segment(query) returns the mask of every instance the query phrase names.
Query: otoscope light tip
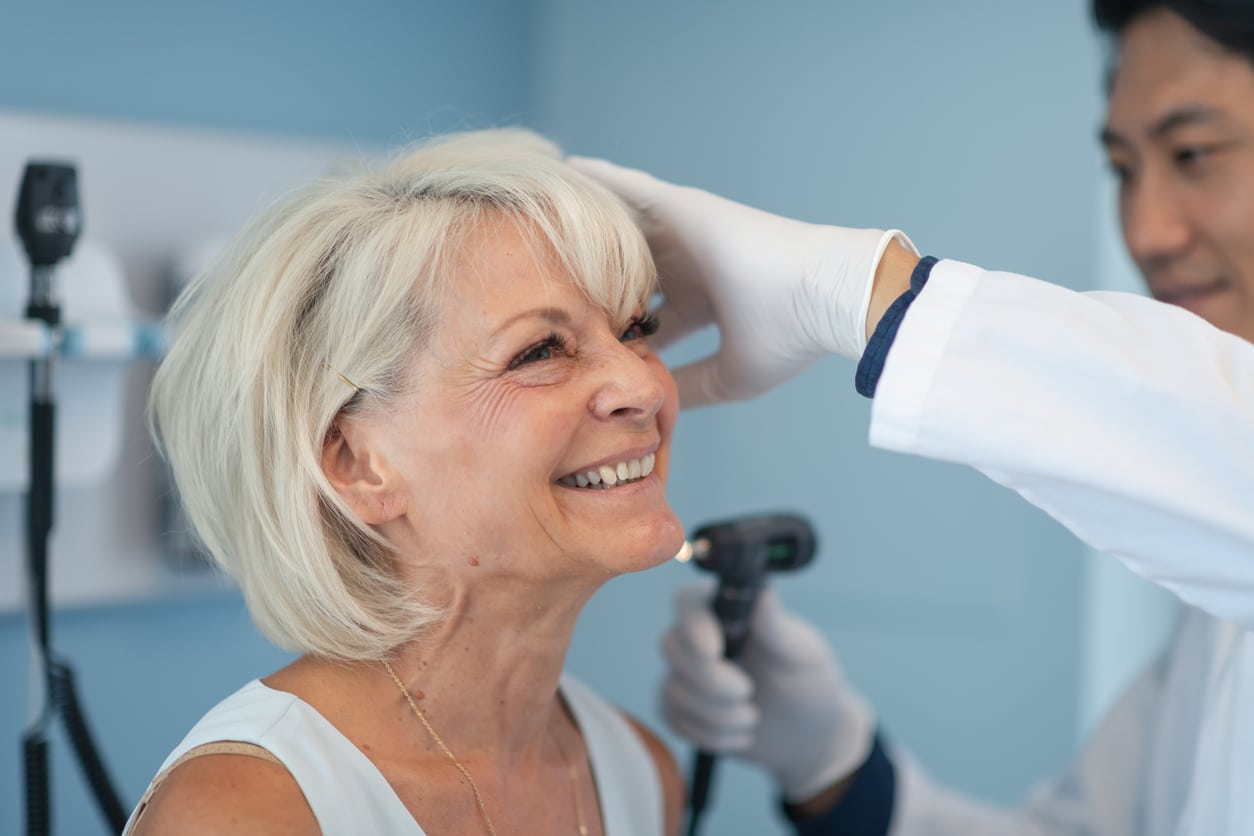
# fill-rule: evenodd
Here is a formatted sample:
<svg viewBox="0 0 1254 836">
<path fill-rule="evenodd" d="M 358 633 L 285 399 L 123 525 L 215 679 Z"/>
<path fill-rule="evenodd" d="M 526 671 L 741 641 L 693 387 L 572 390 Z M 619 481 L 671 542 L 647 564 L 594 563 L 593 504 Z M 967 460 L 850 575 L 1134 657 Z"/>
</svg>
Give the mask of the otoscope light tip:
<svg viewBox="0 0 1254 836">
<path fill-rule="evenodd" d="M 679 551 L 675 556 L 674 559 L 679 562 L 684 563 L 688 562 L 693 556 L 693 548 L 692 544 L 685 540 Z"/>
</svg>

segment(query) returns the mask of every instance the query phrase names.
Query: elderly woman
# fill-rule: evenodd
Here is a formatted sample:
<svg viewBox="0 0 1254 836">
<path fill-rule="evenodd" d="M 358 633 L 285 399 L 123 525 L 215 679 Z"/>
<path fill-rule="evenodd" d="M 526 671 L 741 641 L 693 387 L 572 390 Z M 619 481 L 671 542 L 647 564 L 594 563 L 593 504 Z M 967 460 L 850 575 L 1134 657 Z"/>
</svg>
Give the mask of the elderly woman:
<svg viewBox="0 0 1254 836">
<path fill-rule="evenodd" d="M 131 819 L 132 833 L 655 834 L 677 832 L 683 792 L 674 763 L 658 739 L 561 671 L 576 619 L 594 591 L 615 575 L 659 565 L 678 551 L 684 534 L 663 493 L 678 399 L 671 375 L 644 340 L 656 325 L 644 307 L 656 283 L 650 252 L 627 212 L 608 191 L 565 164 L 551 145 L 526 131 L 488 131 L 433 140 L 380 169 L 315 183 L 262 220 L 178 302 L 174 315 L 181 331 L 153 382 L 153 421 L 198 537 L 241 588 L 255 621 L 273 642 L 302 654 L 290 666 L 248 684 L 210 711 L 170 755 Z"/>
</svg>

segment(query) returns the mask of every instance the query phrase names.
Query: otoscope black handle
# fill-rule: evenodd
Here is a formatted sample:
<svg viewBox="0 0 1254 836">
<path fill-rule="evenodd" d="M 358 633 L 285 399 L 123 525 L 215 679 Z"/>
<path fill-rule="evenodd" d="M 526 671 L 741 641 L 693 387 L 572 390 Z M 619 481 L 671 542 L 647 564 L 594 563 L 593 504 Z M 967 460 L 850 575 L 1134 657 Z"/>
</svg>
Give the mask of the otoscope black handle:
<svg viewBox="0 0 1254 836">
<path fill-rule="evenodd" d="M 745 585 L 730 583 L 725 579 L 721 580 L 712 603 L 712 608 L 721 625 L 724 639 L 724 658 L 733 662 L 740 657 L 748 641 L 751 617 L 763 579 L 759 577 L 756 581 Z"/>
<path fill-rule="evenodd" d="M 743 587 L 721 582 L 711 605 L 723 628 L 724 638 L 724 658 L 733 661 L 739 658 L 747 642 L 749 635 L 748 625 L 760 586 Z M 689 819 L 688 836 L 695 836 L 700 813 L 707 805 L 716 765 L 716 755 L 704 750 L 699 750 L 696 755 L 692 775 L 690 806 L 692 813 Z"/>
<path fill-rule="evenodd" d="M 716 760 L 716 756 L 703 750 L 697 752 L 693 768 L 691 791 L 689 803 L 690 811 L 687 836 L 696 836 L 698 823 L 700 815 L 707 805 L 709 792 L 712 782 Z"/>
</svg>

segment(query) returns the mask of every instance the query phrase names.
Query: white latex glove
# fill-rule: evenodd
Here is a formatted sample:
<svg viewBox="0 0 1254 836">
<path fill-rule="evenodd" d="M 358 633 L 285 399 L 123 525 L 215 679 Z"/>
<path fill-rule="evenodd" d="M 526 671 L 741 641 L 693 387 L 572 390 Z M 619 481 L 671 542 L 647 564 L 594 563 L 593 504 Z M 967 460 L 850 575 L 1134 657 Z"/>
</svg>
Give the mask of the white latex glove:
<svg viewBox="0 0 1254 836">
<path fill-rule="evenodd" d="M 870 754 L 876 721 L 867 702 L 844 681 L 838 664 L 824 639 L 807 623 L 781 608 L 772 589 L 763 589 L 755 609 L 749 640 L 738 664 L 724 660 L 722 631 L 710 607 L 711 586 L 683 588 L 677 599 L 678 619 L 663 639 L 663 652 L 670 666 L 662 697 L 664 717 L 675 732 L 708 752 L 738 756 L 761 764 L 771 770 L 787 802 L 805 801 L 855 771 Z"/>
<path fill-rule="evenodd" d="M 641 172 L 596 159 L 571 157 L 571 165 L 605 184 L 633 208 L 649 243 L 659 271 L 665 303 L 658 311 L 660 328 L 653 341 L 659 349 L 706 325 L 718 323 L 721 347 L 715 355 L 674 371 L 684 407 L 750 398 L 794 376 L 819 357 L 833 353 L 859 359 L 866 345 L 865 326 L 872 281 L 883 251 L 894 236 L 913 251 L 913 246 L 902 232 L 815 225 L 762 212 L 697 189 L 672 185 Z"/>
</svg>

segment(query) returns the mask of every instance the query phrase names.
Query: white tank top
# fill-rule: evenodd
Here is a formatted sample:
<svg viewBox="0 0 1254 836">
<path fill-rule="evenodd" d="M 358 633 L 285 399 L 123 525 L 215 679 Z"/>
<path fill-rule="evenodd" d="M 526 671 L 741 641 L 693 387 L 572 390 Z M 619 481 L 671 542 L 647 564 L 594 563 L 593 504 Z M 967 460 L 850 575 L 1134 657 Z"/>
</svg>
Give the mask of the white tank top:
<svg viewBox="0 0 1254 836">
<path fill-rule="evenodd" d="M 345 834 L 395 834 L 426 835 L 379 771 L 347 738 L 310 706 L 292 694 L 267 687 L 255 679 L 210 710 L 163 762 L 158 778 L 182 755 L 201 745 L 224 740 L 255 744 L 273 754 L 297 781 L 325 836 Z M 661 784 L 653 760 L 638 735 L 619 712 L 574 678 L 563 674 L 559 689 L 586 742 L 607 836 L 663 836 L 663 808 Z M 134 813 L 124 832 L 129 832 L 135 817 Z"/>
</svg>

